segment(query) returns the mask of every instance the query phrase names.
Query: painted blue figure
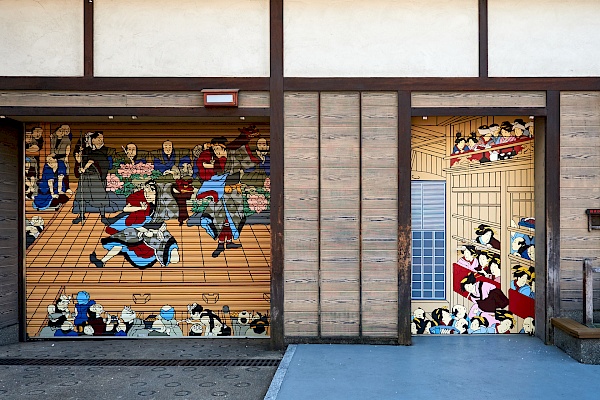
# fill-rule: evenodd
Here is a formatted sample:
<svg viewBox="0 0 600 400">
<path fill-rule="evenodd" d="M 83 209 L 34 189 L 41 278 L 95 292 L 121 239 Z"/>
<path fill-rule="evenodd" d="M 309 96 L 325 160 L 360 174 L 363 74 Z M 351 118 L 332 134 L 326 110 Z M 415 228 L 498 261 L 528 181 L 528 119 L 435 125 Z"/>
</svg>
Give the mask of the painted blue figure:
<svg viewBox="0 0 600 400">
<path fill-rule="evenodd" d="M 38 193 L 34 198 L 33 203 L 33 207 L 38 210 L 56 209 L 59 206 L 66 203 L 69 199 L 65 193 L 67 188 L 65 178 L 67 174 L 66 168 L 64 162 L 51 156 L 46 157 L 46 163 L 43 169 L 41 178 L 38 182 Z"/>
<path fill-rule="evenodd" d="M 154 157 L 153 161 L 155 169 L 159 171 L 163 174 L 179 163 L 178 157 L 171 141 L 168 140 L 162 143 L 162 149 L 158 151 L 158 154 Z"/>
<path fill-rule="evenodd" d="M 79 291 L 76 296 L 74 325 L 78 327 L 86 325 L 88 318 L 88 311 L 91 306 L 95 304 L 95 301 L 90 299 L 90 294 L 85 291 Z"/>
</svg>

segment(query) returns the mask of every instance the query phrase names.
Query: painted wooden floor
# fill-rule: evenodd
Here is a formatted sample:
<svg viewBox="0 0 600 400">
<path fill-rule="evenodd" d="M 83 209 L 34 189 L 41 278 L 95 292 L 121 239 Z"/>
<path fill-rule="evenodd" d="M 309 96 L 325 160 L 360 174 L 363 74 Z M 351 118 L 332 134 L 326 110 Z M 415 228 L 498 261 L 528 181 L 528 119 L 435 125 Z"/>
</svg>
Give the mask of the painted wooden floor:
<svg viewBox="0 0 600 400">
<path fill-rule="evenodd" d="M 224 319 L 244 310 L 265 315 L 269 310 L 270 286 L 270 227 L 266 225 L 245 225 L 238 241 L 243 248 L 226 250 L 217 258 L 211 257 L 217 243 L 199 227 L 180 226 L 176 220 L 167 221 L 168 231 L 175 237 L 179 246 L 180 262 L 163 267 L 158 263 L 149 269 L 141 270 L 133 267 L 121 256 L 116 256 L 107 262 L 104 268 L 97 268 L 89 262 L 89 254 L 96 251 L 100 258 L 106 252 L 99 241 L 107 235 L 97 214 L 90 214 L 84 225 L 70 223 L 75 216 L 70 201 L 57 211 L 41 212 L 27 207 L 27 218 L 38 215 L 45 219 L 45 228 L 26 253 L 27 305 L 28 334 L 34 337 L 47 322 L 47 306 L 54 303 L 61 294 L 76 296 L 78 291 L 84 290 L 111 315 L 118 315 L 124 306 L 131 306 L 138 314 L 139 319 L 158 312 L 167 303 L 176 309 L 176 319 L 182 320 L 187 318 L 187 305 L 195 302 L 212 310 Z M 73 300 L 69 308 L 73 311 Z"/>
</svg>

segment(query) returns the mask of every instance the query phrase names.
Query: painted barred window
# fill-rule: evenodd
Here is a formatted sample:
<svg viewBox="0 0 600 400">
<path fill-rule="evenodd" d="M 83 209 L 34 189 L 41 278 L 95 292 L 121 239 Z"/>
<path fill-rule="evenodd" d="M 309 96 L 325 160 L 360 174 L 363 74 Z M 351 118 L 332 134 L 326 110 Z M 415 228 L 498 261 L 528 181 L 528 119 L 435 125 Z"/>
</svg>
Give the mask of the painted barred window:
<svg viewBox="0 0 600 400">
<path fill-rule="evenodd" d="M 411 181 L 411 190 L 412 234 L 412 299 L 445 299 L 445 212 L 445 181 Z"/>
</svg>

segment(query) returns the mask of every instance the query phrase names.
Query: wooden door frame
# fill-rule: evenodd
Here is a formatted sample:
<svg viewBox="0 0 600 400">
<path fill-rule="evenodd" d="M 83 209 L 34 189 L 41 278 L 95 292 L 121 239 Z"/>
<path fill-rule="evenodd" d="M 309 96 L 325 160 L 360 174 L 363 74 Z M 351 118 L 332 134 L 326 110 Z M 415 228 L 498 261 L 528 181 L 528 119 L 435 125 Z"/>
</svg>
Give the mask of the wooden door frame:
<svg viewBox="0 0 600 400">
<path fill-rule="evenodd" d="M 526 115 L 535 117 L 534 189 L 536 228 L 536 301 L 535 308 L 536 336 L 548 345 L 553 342 L 550 319 L 559 315 L 560 311 L 560 158 L 560 91 L 546 91 L 546 107 L 540 108 L 514 107 L 446 108 L 410 108 L 410 116 L 459 116 L 463 115 L 480 116 Z M 398 344 L 410 345 L 410 316 L 411 255 L 410 202 L 402 199 L 410 199 L 410 159 L 411 154 L 410 133 L 406 139 L 404 132 L 410 132 L 410 122 L 404 105 L 403 110 L 399 110 L 399 163 L 403 160 L 408 160 L 399 165 L 399 297 Z"/>
</svg>

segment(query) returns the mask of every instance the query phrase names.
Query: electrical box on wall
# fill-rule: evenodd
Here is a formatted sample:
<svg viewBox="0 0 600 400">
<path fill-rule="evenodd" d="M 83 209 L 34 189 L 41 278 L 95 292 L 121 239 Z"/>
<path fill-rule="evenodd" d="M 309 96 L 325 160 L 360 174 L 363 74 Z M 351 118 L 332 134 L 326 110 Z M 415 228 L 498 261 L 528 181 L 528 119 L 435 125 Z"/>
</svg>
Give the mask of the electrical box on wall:
<svg viewBox="0 0 600 400">
<path fill-rule="evenodd" d="M 600 230 L 600 209 L 588 209 L 587 208 L 586 213 L 588 216 L 588 231 L 596 230 Z"/>
</svg>

